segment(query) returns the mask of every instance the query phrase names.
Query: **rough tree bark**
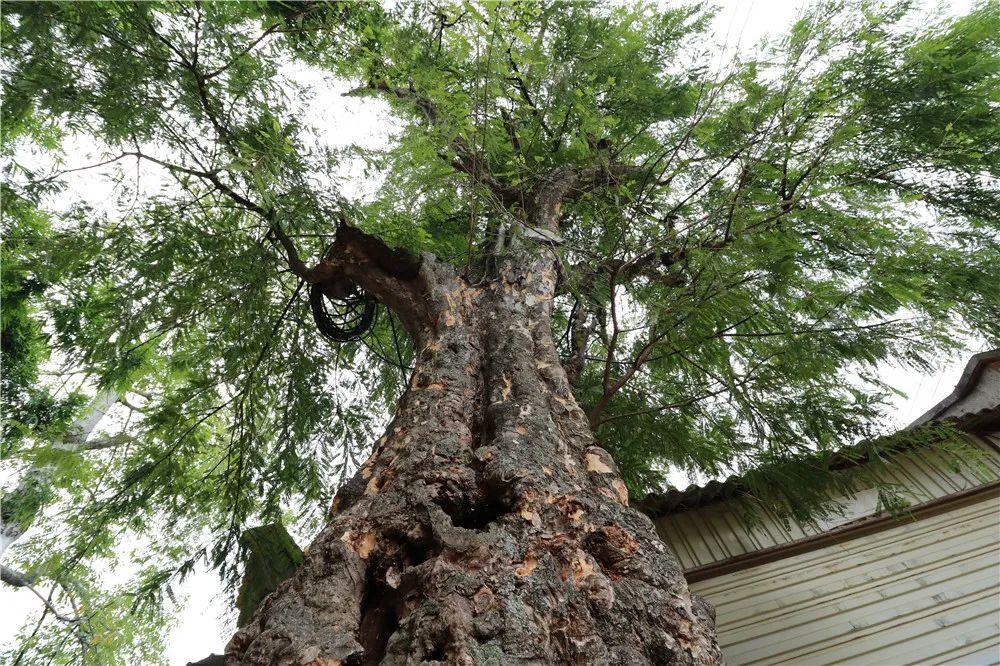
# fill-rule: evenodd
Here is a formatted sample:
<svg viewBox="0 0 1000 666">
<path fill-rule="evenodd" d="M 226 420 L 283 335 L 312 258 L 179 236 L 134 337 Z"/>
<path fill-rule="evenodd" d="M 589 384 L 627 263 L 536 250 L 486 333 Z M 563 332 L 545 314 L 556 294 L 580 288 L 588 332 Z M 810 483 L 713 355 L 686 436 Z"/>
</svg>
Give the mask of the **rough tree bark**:
<svg viewBox="0 0 1000 666">
<path fill-rule="evenodd" d="M 428 255 L 417 261 L 391 251 L 378 241 L 346 226 L 323 263 L 311 270 L 311 280 L 354 280 L 400 313 L 419 350 L 415 371 L 390 426 L 353 482 L 338 492 L 327 526 L 307 550 L 301 568 L 262 603 L 252 621 L 235 635 L 227 647 L 227 664 L 519 664 L 526 663 L 661 664 L 720 663 L 712 609 L 689 592 L 677 561 L 657 537 L 649 519 L 628 506 L 627 492 L 608 453 L 596 445 L 586 418 L 574 398 L 551 337 L 550 320 L 557 265 L 550 247 L 513 242 L 497 260 L 489 278 L 474 285 Z"/>
</svg>

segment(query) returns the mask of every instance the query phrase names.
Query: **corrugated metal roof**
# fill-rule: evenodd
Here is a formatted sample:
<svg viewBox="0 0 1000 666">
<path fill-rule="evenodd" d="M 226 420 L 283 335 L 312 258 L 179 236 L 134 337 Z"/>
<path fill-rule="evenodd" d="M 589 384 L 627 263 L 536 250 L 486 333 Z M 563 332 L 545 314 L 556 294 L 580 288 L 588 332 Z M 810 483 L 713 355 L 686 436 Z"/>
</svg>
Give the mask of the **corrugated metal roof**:
<svg viewBox="0 0 1000 666">
<path fill-rule="evenodd" d="M 721 573 L 706 573 L 721 564 L 741 559 L 748 563 L 738 569 L 757 565 L 750 557 L 799 545 L 804 551 L 813 549 L 806 542 L 841 531 L 847 533 L 851 525 L 858 527 L 876 522 L 882 505 L 879 491 L 870 487 L 858 487 L 843 497 L 838 510 L 814 520 L 802 519 L 765 510 L 748 522 L 743 504 L 725 500 L 691 508 L 665 509 L 654 518 L 655 527 L 662 540 L 669 545 L 688 575 L 711 577 Z M 977 465 L 971 466 L 954 466 L 949 453 L 927 446 L 917 446 L 894 456 L 894 464 L 878 472 L 882 482 L 895 488 L 914 511 L 948 501 L 961 502 L 957 495 L 971 495 L 991 486 L 1000 493 L 1000 452 L 995 445 L 1000 439 L 970 435 L 965 445 L 976 450 Z M 881 518 L 892 519 L 891 515 L 882 514 Z"/>
<path fill-rule="evenodd" d="M 646 514 L 655 517 L 679 509 L 691 508 L 717 501 L 729 499 L 738 495 L 743 492 L 741 476 L 736 475 L 728 478 L 724 481 L 712 480 L 702 486 L 693 484 L 682 490 L 673 488 L 665 493 L 657 493 L 648 495 L 637 503 L 637 507 Z"/>
<path fill-rule="evenodd" d="M 673 488 L 664 493 L 651 493 L 635 503 L 636 508 L 653 518 L 678 510 L 688 509 L 733 498 L 745 492 L 741 476 L 735 475 L 722 481 L 713 480 L 703 485 L 692 484 L 683 490 Z M 938 416 L 971 392 L 981 377 L 985 367 L 1000 360 L 1000 349 L 973 355 L 955 389 L 950 395 L 908 426 L 906 430 L 935 422 Z M 1000 430 L 1000 400 L 996 405 L 970 413 L 963 413 L 945 419 L 959 429 L 969 432 Z M 831 466 L 842 468 L 860 463 L 858 459 L 844 455 L 839 462 L 835 459 Z"/>
</svg>

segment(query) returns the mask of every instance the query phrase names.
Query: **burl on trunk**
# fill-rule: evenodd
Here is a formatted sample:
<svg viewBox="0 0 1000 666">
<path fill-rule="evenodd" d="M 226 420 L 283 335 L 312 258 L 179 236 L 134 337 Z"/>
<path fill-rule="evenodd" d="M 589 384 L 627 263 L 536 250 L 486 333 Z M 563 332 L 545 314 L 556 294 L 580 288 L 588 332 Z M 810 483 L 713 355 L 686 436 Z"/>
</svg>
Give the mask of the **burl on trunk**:
<svg viewBox="0 0 1000 666">
<path fill-rule="evenodd" d="M 415 371 L 390 426 L 355 479 L 337 494 L 327 526 L 310 546 L 297 572 L 262 603 L 252 621 L 234 636 L 227 649 L 228 664 L 521 664 L 525 663 L 628 664 L 720 663 L 711 608 L 690 594 L 677 562 L 644 516 L 628 506 L 628 494 L 608 453 L 596 445 L 586 418 L 575 401 L 551 337 L 550 318 L 556 275 L 554 256 L 544 245 L 506 252 L 485 282 L 474 285 L 428 255 L 419 260 L 404 256 L 356 230 L 345 226 L 314 279 L 354 280 L 400 314 L 419 350 Z"/>
</svg>

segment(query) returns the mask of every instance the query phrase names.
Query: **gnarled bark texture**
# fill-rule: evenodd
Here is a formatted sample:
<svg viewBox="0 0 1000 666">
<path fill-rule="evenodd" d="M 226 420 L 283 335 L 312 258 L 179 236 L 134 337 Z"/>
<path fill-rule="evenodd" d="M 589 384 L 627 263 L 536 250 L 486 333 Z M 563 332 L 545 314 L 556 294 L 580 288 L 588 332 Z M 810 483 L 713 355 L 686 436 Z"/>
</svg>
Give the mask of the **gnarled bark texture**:
<svg viewBox="0 0 1000 666">
<path fill-rule="evenodd" d="M 227 649 L 228 664 L 511 664 L 534 663 L 611 664 L 721 663 L 710 606 L 691 597 L 678 565 L 645 516 L 628 507 L 627 492 L 608 453 L 596 446 L 585 416 L 575 401 L 551 339 L 550 314 L 557 272 L 551 251 L 541 246 L 501 257 L 489 281 L 472 285 L 429 256 L 394 291 L 392 299 L 419 298 L 407 310 L 425 312 L 427 319 L 407 322 L 420 350 L 416 369 L 391 425 L 354 481 L 337 494 L 328 525 L 307 550 L 302 567 L 262 603 L 252 621 L 235 635 Z M 378 283 L 362 284 L 380 297 Z"/>
</svg>

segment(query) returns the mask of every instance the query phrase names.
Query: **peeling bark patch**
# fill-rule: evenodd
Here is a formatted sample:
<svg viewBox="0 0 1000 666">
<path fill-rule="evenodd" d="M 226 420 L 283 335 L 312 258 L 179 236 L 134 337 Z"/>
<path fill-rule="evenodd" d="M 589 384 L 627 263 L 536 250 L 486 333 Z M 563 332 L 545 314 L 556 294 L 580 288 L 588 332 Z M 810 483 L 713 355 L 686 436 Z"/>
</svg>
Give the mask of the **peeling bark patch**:
<svg viewBox="0 0 1000 666">
<path fill-rule="evenodd" d="M 521 518 L 530 523 L 536 528 L 540 528 L 542 524 L 539 514 L 533 509 L 526 507 L 522 507 L 518 512 L 518 514 Z"/>
<path fill-rule="evenodd" d="M 571 524 L 576 525 L 580 523 L 586 515 L 586 511 L 583 506 L 578 500 L 571 496 L 566 495 L 564 496 L 551 496 L 545 501 L 549 504 L 555 505 L 564 518 L 568 520 Z"/>
<path fill-rule="evenodd" d="M 641 543 L 625 530 L 616 525 L 609 525 L 597 529 L 589 534 L 584 541 L 584 547 L 598 562 L 606 572 L 616 578 L 620 576 L 627 562 L 631 556 L 640 550 Z"/>
<path fill-rule="evenodd" d="M 612 486 L 618 497 L 618 498 L 622 505 L 627 506 L 629 505 L 629 496 L 627 488 L 621 480 L 616 478 L 612 482 Z"/>
<path fill-rule="evenodd" d="M 584 579 L 595 574 L 595 567 L 590 563 L 591 558 L 582 550 L 577 550 L 571 565 L 575 582 L 579 584 Z"/>
<path fill-rule="evenodd" d="M 512 383 L 510 379 L 505 375 L 502 375 L 503 387 L 501 393 L 501 400 L 505 402 L 509 400 L 512 388 Z"/>
<path fill-rule="evenodd" d="M 523 562 L 515 570 L 518 576 L 522 576 L 523 577 L 531 575 L 537 567 L 538 563 L 537 557 L 533 551 L 528 551 L 524 558 Z"/>
<path fill-rule="evenodd" d="M 624 486 L 622 483 L 622 488 L 625 492 L 620 491 L 617 489 L 602 487 L 597 488 L 597 492 L 612 501 L 623 506 L 628 506 L 627 490 L 624 490 Z"/>
<path fill-rule="evenodd" d="M 585 462 L 588 471 L 599 474 L 615 473 L 614 464 L 609 454 L 603 449 L 599 447 L 589 447 L 585 456 Z"/>
<path fill-rule="evenodd" d="M 362 559 L 367 559 L 376 546 L 377 540 L 375 533 L 371 532 L 355 533 L 347 530 L 340 539 L 355 553 Z"/>
<path fill-rule="evenodd" d="M 585 459 L 588 471 L 601 474 L 604 473 L 612 473 L 613 469 L 606 464 L 596 455 L 588 453 L 586 454 Z"/>
</svg>

